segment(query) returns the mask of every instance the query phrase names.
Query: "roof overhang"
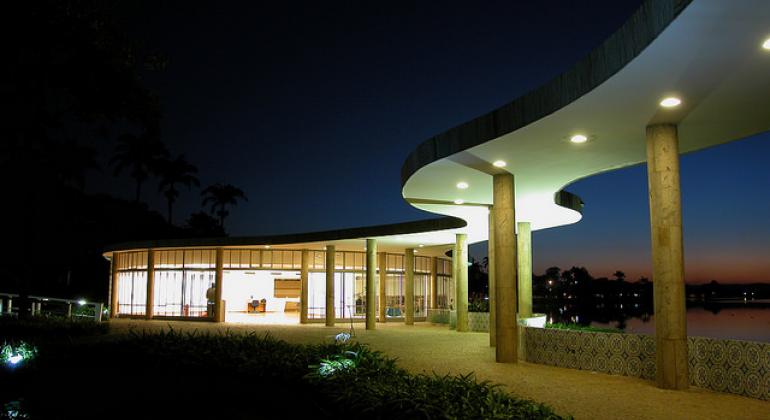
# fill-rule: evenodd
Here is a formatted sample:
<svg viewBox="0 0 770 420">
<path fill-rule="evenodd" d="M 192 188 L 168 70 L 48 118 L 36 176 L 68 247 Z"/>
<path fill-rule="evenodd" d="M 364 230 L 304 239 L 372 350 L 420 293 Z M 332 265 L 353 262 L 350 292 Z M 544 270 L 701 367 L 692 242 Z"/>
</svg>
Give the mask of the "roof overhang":
<svg viewBox="0 0 770 420">
<path fill-rule="evenodd" d="M 581 202 L 576 196 L 564 201 L 564 187 L 583 178 L 646 161 L 645 127 L 657 123 L 678 124 L 680 152 L 686 153 L 750 136 L 770 129 L 770 52 L 762 48 L 763 41 L 770 37 L 770 2 L 763 0 L 722 1 L 718 0 L 655 0 L 645 2 L 617 32 L 573 68 L 541 87 L 498 109 L 432 138 L 422 144 L 409 156 L 402 169 L 402 193 L 405 199 L 417 208 L 467 220 L 466 231 L 473 242 L 487 239 L 487 222 L 481 210 L 492 204 L 492 175 L 502 170 L 515 174 L 516 220 L 531 222 L 533 231 L 579 222 Z M 684 103 L 675 109 L 663 109 L 658 102 L 669 95 L 680 97 Z M 590 139 L 586 143 L 574 144 L 568 139 L 575 134 L 584 134 Z M 504 169 L 496 168 L 491 163 L 501 159 L 508 164 Z M 462 191 L 455 186 L 462 181 L 470 185 Z M 462 205 L 453 204 L 456 199 L 465 200 Z M 714 168 L 715 174 L 726 168 Z"/>
<path fill-rule="evenodd" d="M 328 245 L 334 245 L 337 251 L 364 251 L 366 246 L 365 239 L 376 239 L 379 252 L 403 253 L 405 249 L 414 248 L 419 255 L 434 256 L 442 256 L 450 249 L 455 241 L 455 235 L 463 230 L 466 224 L 464 220 L 452 217 L 441 217 L 432 219 L 401 223 L 344 229 L 297 234 L 239 237 L 193 238 L 161 240 L 138 241 L 122 243 L 110 246 L 103 255 L 110 258 L 114 252 L 154 249 L 204 248 L 216 247 L 246 249 L 298 249 L 323 250 Z"/>
</svg>

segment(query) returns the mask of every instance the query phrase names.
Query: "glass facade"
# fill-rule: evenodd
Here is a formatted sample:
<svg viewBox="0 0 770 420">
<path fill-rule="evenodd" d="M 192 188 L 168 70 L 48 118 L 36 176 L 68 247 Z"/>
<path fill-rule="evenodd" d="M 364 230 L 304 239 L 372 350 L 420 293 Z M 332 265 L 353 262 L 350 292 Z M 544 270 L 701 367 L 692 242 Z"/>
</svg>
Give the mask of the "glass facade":
<svg viewBox="0 0 770 420">
<path fill-rule="evenodd" d="M 146 311 L 147 275 L 148 251 L 122 252 L 117 260 L 117 272 L 118 304 L 117 313 L 124 315 L 145 315 Z"/>
<path fill-rule="evenodd" d="M 214 315 L 209 313 L 206 293 L 209 288 L 213 286 L 215 279 L 216 249 L 189 249 L 187 250 L 161 250 L 155 251 L 154 260 L 154 279 L 153 316 L 192 317 L 204 317 Z"/>
<path fill-rule="evenodd" d="M 302 252 L 299 250 L 233 250 L 227 249 L 223 251 L 223 268 L 228 269 L 257 269 L 290 270 L 297 270 L 301 269 L 301 256 Z"/>
<path fill-rule="evenodd" d="M 453 277 L 452 260 L 440 259 L 437 262 L 437 279 L 436 302 L 437 309 L 454 309 L 455 287 Z"/>
<path fill-rule="evenodd" d="M 213 307 L 207 296 L 216 279 L 216 249 L 164 249 L 154 251 L 153 258 L 154 281 L 153 316 L 196 318 L 212 316 Z M 302 260 L 302 250 L 254 249 L 224 249 L 222 253 L 224 292 L 228 291 L 227 280 L 232 277 L 231 295 L 249 289 L 246 297 L 227 296 L 227 310 L 248 310 L 248 303 L 263 297 L 276 298 L 275 293 L 264 293 L 254 282 L 269 274 L 271 291 L 275 287 L 272 277 L 286 281 L 299 276 Z M 339 251 L 335 253 L 334 294 L 335 318 L 340 319 L 363 319 L 366 312 L 366 253 L 358 251 Z M 118 304 L 117 311 L 118 315 L 145 315 L 147 299 L 148 251 L 133 251 L 118 253 L 116 269 Z M 377 268 L 385 270 L 385 291 L 386 313 L 388 317 L 402 318 L 405 310 L 405 255 L 386 253 L 384 259 L 386 266 Z M 308 319 L 325 319 L 326 251 L 309 250 L 308 255 Z M 422 318 L 427 315 L 433 261 L 431 257 L 415 256 L 414 291 L 415 318 Z M 452 308 L 454 303 L 454 289 L 451 260 L 439 258 L 437 262 L 437 274 L 436 302 L 438 308 Z M 381 278 L 378 273 L 376 283 Z M 379 305 L 379 298 L 374 304 Z"/>
<path fill-rule="evenodd" d="M 334 296 L 335 317 L 339 319 L 364 318 L 366 305 L 366 257 L 365 252 L 341 251 L 335 253 Z M 308 305 L 308 319 L 324 319 L 326 304 L 325 298 L 326 280 L 325 265 L 326 255 L 325 251 L 310 251 L 309 256 Z"/>
</svg>

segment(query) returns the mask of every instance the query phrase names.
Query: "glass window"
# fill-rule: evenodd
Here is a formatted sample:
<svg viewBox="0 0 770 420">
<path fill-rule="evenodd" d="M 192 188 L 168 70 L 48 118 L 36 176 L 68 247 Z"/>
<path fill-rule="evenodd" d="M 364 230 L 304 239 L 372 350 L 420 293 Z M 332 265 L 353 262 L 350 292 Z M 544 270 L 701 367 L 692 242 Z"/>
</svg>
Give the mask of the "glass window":
<svg viewBox="0 0 770 420">
<path fill-rule="evenodd" d="M 146 270 L 147 266 L 147 258 L 148 256 L 146 251 L 139 251 L 137 252 L 125 252 L 117 253 L 117 270 Z"/>
<path fill-rule="evenodd" d="M 310 257 L 309 266 L 310 269 L 325 269 L 325 251 L 311 251 L 309 257 Z"/>
<path fill-rule="evenodd" d="M 142 271 L 127 271 L 118 273 L 118 314 L 125 315 L 144 315 L 146 311 L 147 273 L 145 269 Z"/>
</svg>

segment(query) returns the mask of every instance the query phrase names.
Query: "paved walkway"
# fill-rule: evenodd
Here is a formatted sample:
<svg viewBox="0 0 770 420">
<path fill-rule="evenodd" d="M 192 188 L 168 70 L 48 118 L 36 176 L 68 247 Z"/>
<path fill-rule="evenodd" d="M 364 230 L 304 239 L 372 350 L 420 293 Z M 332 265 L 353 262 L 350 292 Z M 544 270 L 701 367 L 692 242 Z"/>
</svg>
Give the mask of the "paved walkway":
<svg viewBox="0 0 770 420">
<path fill-rule="evenodd" d="M 578 419 L 770 419 L 770 402 L 694 388 L 687 391 L 671 391 L 658 389 L 651 382 L 629 377 L 608 375 L 521 362 L 516 365 L 494 363 L 494 349 L 488 346 L 488 335 L 484 333 L 457 333 L 442 326 L 423 324 L 407 327 L 401 324 L 379 324 L 377 330 L 365 331 L 362 324 L 355 324 L 356 339 L 392 357 L 398 358 L 398 365 L 414 372 L 459 373 L 475 372 L 479 379 L 501 384 L 514 394 L 548 404 L 561 414 L 572 415 Z M 349 330 L 350 325 L 339 324 L 331 329 L 319 324 L 304 325 L 247 325 L 186 322 L 112 320 L 113 330 L 174 328 L 178 330 L 243 331 L 269 332 L 278 338 L 297 343 L 315 343 L 332 338 L 335 333 Z"/>
</svg>

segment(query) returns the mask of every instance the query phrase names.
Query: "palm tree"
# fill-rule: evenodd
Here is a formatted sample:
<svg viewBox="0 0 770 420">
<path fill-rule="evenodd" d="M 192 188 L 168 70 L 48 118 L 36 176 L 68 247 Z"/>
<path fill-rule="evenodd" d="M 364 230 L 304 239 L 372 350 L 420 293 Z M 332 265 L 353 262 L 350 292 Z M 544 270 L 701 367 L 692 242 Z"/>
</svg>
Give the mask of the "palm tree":
<svg viewBox="0 0 770 420">
<path fill-rule="evenodd" d="M 130 176 L 136 180 L 136 193 L 135 200 L 139 202 L 141 194 L 141 188 L 143 184 L 156 167 L 159 160 L 168 157 L 168 152 L 162 142 L 156 137 L 147 133 L 145 133 L 139 136 L 131 134 L 124 134 L 118 140 L 118 144 L 116 147 L 115 154 L 110 161 L 110 164 L 115 166 L 115 176 L 119 175 L 124 168 L 130 168 Z"/>
<path fill-rule="evenodd" d="M 239 198 L 248 202 L 247 198 L 242 190 L 230 184 L 224 184 L 218 183 L 205 188 L 202 192 L 203 200 L 202 205 L 211 204 L 211 212 L 216 215 L 219 219 L 220 226 L 224 229 L 224 220 L 229 214 L 227 207 L 237 205 Z"/>
<path fill-rule="evenodd" d="M 173 205 L 179 196 L 179 192 L 176 185 L 182 185 L 188 188 L 200 185 L 198 178 L 196 177 L 197 169 L 194 165 L 185 160 L 184 155 L 179 155 L 176 159 L 172 160 L 166 159 L 162 159 L 157 162 L 155 170 L 160 175 L 159 191 L 162 191 L 167 200 L 168 208 L 168 223 L 172 224 L 172 214 Z"/>
<path fill-rule="evenodd" d="M 625 273 L 619 270 L 614 273 L 613 274 L 617 281 L 621 282 L 625 280 Z"/>
</svg>

